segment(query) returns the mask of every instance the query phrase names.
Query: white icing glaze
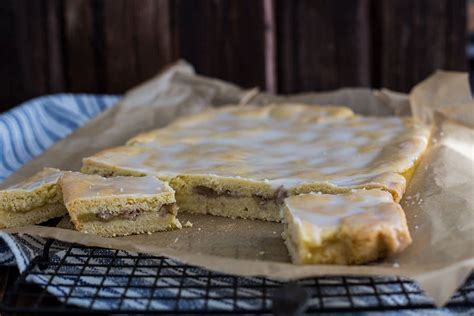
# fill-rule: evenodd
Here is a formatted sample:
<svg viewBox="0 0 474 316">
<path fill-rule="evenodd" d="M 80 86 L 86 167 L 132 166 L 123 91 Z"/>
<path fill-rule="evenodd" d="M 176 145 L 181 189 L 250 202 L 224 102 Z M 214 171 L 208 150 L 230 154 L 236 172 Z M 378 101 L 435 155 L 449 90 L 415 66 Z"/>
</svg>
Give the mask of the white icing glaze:
<svg viewBox="0 0 474 316">
<path fill-rule="evenodd" d="M 167 192 L 174 192 L 167 184 L 152 176 L 138 177 L 118 177 L 106 178 L 95 175 L 87 175 L 76 172 L 70 172 L 65 174 L 61 177 L 59 182 L 62 188 L 64 201 L 67 204 L 73 200 L 82 199 L 91 199 L 115 196 L 119 197 L 138 197 L 155 195 Z"/>
<path fill-rule="evenodd" d="M 6 189 L 6 191 L 26 191 L 31 192 L 46 184 L 55 184 L 59 178 L 64 172 L 58 169 L 50 168 L 44 168 L 43 170 L 37 173 L 31 177 Z"/>
<path fill-rule="evenodd" d="M 355 191 L 342 194 L 322 194 L 312 193 L 299 195 L 290 197 L 285 200 L 286 205 L 294 217 L 295 220 L 307 222 L 320 227 L 333 226 L 337 226 L 343 218 L 356 214 L 372 210 L 375 208 L 382 207 L 383 203 L 394 203 L 391 194 L 387 192 L 379 190 L 353 190 Z"/>
<path fill-rule="evenodd" d="M 379 190 L 354 190 L 347 193 L 334 195 L 313 193 L 297 195 L 285 199 L 285 206 L 290 213 L 294 224 L 299 225 L 302 232 L 302 238 L 319 243 L 321 238 L 321 231 L 325 229 L 334 230 L 338 230 L 344 221 L 351 222 L 352 218 L 357 215 L 359 221 L 363 220 L 367 223 L 373 223 L 374 226 L 379 223 L 392 227 L 400 227 L 402 230 L 404 226 L 404 218 L 400 216 L 399 205 L 393 201 L 393 198 L 390 193 Z"/>
<path fill-rule="evenodd" d="M 238 177 L 267 182 L 275 187 L 282 185 L 289 188 L 303 184 L 326 183 L 336 186 L 349 187 L 382 180 L 381 175 L 404 172 L 413 166 L 414 162 L 426 148 L 430 131 L 425 127 L 416 123 L 411 119 L 395 117 L 367 117 L 355 116 L 341 108 L 294 105 L 282 105 L 262 107 L 229 107 L 204 113 L 177 121 L 166 128 L 145 133 L 130 140 L 127 145 L 103 151 L 84 160 L 84 164 L 109 166 L 164 177 L 194 174 L 214 174 L 225 177 Z M 400 176 L 398 182 L 404 182 Z"/>
</svg>

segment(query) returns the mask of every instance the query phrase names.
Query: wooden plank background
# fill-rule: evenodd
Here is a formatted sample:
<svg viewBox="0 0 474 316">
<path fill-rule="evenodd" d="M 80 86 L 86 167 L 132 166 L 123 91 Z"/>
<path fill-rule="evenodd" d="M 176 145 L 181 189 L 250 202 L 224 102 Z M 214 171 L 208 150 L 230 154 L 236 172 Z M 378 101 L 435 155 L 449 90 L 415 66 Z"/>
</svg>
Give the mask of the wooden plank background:
<svg viewBox="0 0 474 316">
<path fill-rule="evenodd" d="M 344 86 L 360 86 L 385 87 L 405 92 L 436 69 L 467 70 L 466 45 L 466 0 L 295 0 L 203 0 L 199 1 L 173 0 L 1 0 L 0 8 L 0 112 L 34 96 L 59 92 L 120 93 L 155 74 L 165 65 L 179 58 L 184 58 L 194 65 L 199 73 L 228 80 L 246 87 L 258 86 L 271 92 L 284 93 L 332 89 Z"/>
</svg>

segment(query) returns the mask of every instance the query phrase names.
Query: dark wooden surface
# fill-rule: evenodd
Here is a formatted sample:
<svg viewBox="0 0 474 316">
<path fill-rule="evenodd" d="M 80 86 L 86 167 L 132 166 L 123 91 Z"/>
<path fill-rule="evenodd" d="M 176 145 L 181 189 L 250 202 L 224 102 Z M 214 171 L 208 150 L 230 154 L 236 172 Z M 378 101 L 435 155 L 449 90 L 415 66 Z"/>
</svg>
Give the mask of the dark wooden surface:
<svg viewBox="0 0 474 316">
<path fill-rule="evenodd" d="M 277 1 L 278 57 L 279 91 L 285 93 L 314 90 L 325 90 L 338 88 L 344 86 L 371 86 L 369 55 L 370 51 L 370 8 L 368 0 L 310 1 L 312 0 L 290 1 Z"/>
<path fill-rule="evenodd" d="M 374 83 L 378 86 L 385 86 L 397 90 L 406 91 L 421 79 L 426 77 L 437 68 L 459 70 L 464 70 L 467 66 L 465 55 L 467 38 L 466 31 L 466 1 L 432 0 L 403 1 L 380 1 L 374 2 L 374 23 L 372 27 L 376 32 L 376 41 L 373 48 L 373 57 L 377 63 L 372 70 Z"/>
<path fill-rule="evenodd" d="M 282 93 L 332 89 L 344 86 L 360 86 L 385 87 L 405 92 L 436 69 L 467 70 L 467 59 L 465 54 L 466 34 L 466 0 L 292 0 L 205 0 L 199 1 L 173 0 L 2 0 L 0 4 L 0 111 L 32 97 L 62 91 L 104 93 L 120 93 L 155 74 L 165 65 L 182 57 L 193 64 L 199 73 L 228 80 L 246 87 L 258 86 L 269 91 Z"/>
<path fill-rule="evenodd" d="M 173 2 L 173 20 L 176 43 L 176 50 L 175 57 L 180 57 L 189 61 L 196 67 L 197 71 L 215 77 L 231 80 L 238 84 L 246 86 L 265 86 L 265 46 L 264 33 L 265 29 L 264 20 L 264 2 L 252 0 L 230 1 L 192 1 L 181 0 Z"/>
</svg>

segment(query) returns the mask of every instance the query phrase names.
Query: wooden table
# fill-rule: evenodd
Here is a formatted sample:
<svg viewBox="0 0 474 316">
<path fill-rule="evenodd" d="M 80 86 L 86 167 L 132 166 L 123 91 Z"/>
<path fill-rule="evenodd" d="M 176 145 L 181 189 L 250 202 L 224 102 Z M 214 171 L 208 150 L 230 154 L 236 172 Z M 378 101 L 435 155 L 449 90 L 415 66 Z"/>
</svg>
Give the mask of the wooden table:
<svg viewBox="0 0 474 316">
<path fill-rule="evenodd" d="M 1 50 L 0 93 L 0 112 L 32 97 L 58 92 L 121 93 L 154 75 L 167 64 L 183 57 L 194 65 L 199 73 L 233 82 L 248 88 L 258 86 L 270 92 L 287 93 L 317 90 L 328 90 L 346 86 L 359 86 L 386 87 L 396 91 L 408 92 L 413 86 L 437 69 L 467 70 L 466 41 L 466 0 L 413 1 L 409 0 L 383 1 L 376 0 L 294 1 L 268 0 L 217 1 L 153 0 L 128 1 L 124 0 L 66 0 L 34 1 L 4 0 L 0 3 L 0 44 Z"/>
</svg>

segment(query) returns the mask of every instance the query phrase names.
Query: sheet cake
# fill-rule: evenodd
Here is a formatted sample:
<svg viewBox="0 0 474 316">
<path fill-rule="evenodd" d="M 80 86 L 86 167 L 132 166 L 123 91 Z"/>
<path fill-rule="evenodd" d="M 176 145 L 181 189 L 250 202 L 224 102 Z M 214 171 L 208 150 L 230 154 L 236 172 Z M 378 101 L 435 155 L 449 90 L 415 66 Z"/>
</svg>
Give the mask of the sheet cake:
<svg viewBox="0 0 474 316">
<path fill-rule="evenodd" d="M 197 213 L 277 221 L 281 219 L 279 210 L 285 197 L 315 191 L 330 194 L 349 192 L 354 189 L 381 189 L 391 193 L 395 201 L 399 201 L 405 190 L 407 180 L 427 145 L 430 132 L 427 127 L 410 118 L 388 117 L 366 117 L 355 115 L 347 107 L 291 104 L 261 106 L 231 106 L 206 111 L 200 114 L 180 119 L 164 128 L 141 134 L 131 139 L 123 146 L 105 150 L 83 160 L 82 172 L 107 176 L 136 176 L 153 175 L 169 182 L 176 192 L 176 198 L 181 210 Z"/>
</svg>

